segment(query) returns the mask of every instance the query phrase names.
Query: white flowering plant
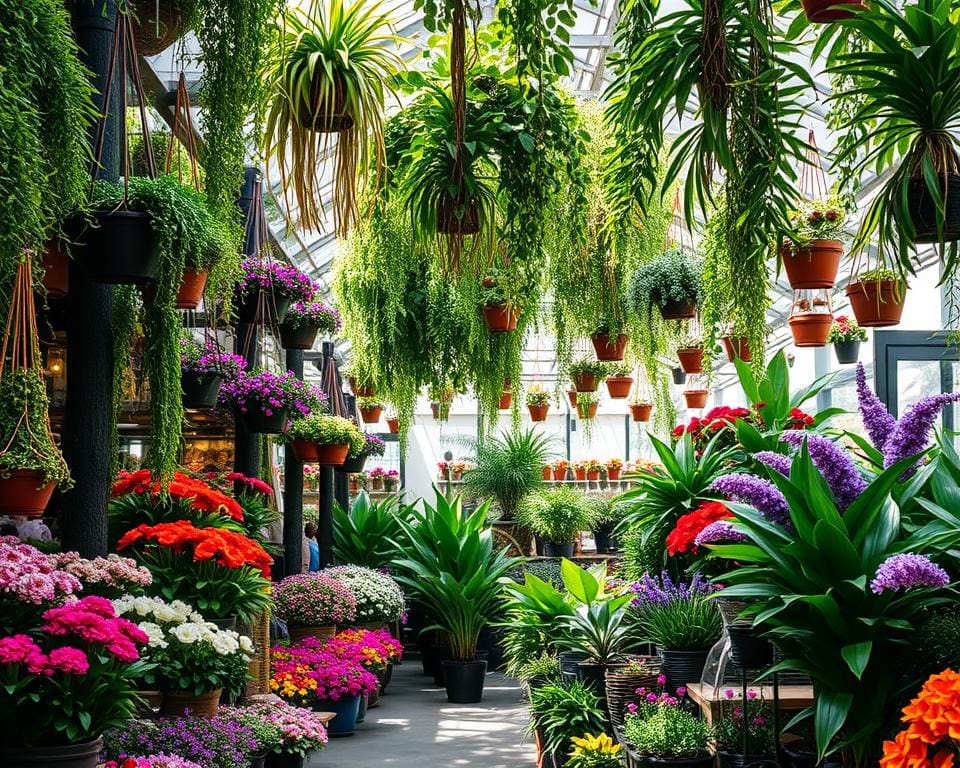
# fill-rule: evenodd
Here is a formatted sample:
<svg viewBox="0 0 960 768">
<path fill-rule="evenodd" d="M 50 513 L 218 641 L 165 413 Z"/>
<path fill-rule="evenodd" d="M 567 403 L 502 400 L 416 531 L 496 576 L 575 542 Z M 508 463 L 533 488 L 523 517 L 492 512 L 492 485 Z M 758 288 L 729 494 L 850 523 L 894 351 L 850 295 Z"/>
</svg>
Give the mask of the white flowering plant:
<svg viewBox="0 0 960 768">
<path fill-rule="evenodd" d="M 141 597 L 125 596 L 113 602 L 117 614 L 135 622 L 149 639 L 144 655 L 152 665 L 142 682 L 163 690 L 191 692 L 196 696 L 219 688 L 232 700 L 242 693 L 248 673 L 248 665 L 255 651 L 251 639 L 231 630 L 220 629 L 214 623 L 206 621 L 193 607 L 179 600 L 169 602 L 157 597 Z"/>
<path fill-rule="evenodd" d="M 323 573 L 346 585 L 353 593 L 356 599 L 356 624 L 384 624 L 399 621 L 404 609 L 405 601 L 403 591 L 394 579 L 384 573 L 368 568 L 352 565 L 346 565 L 326 569 Z"/>
</svg>

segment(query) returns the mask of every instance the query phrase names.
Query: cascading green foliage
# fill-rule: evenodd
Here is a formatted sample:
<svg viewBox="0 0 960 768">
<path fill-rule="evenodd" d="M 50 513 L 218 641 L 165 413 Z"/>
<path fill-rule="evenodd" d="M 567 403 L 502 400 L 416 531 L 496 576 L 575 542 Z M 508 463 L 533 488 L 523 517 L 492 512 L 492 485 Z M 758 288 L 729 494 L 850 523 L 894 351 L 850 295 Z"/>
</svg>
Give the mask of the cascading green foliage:
<svg viewBox="0 0 960 768">
<path fill-rule="evenodd" d="M 724 334 L 724 326 L 730 316 L 733 291 L 733 279 L 732 265 L 727 238 L 727 216 L 726 193 L 714 197 L 715 205 L 708 217 L 700 247 L 703 258 L 702 282 L 704 287 L 699 308 L 700 321 L 703 332 L 703 345 L 704 349 L 703 366 L 708 375 L 713 369 L 713 361 L 718 349 L 719 338 Z"/>
<path fill-rule="evenodd" d="M 113 330 L 113 358 L 114 362 L 113 377 L 114 418 L 111 425 L 112 466 L 111 472 L 114 476 L 121 469 L 119 437 L 117 426 L 119 419 L 125 380 L 131 366 L 131 354 L 135 343 L 140 313 L 140 300 L 136 286 L 122 285 L 114 287 L 114 300 L 112 324 Z"/>
</svg>

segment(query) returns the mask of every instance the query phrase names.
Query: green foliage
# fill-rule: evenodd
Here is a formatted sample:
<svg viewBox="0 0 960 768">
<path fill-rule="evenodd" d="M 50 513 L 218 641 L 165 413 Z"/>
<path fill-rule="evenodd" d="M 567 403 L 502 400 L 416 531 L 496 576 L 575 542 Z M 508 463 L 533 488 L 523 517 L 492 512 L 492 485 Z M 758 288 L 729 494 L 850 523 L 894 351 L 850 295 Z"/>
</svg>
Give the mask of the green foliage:
<svg viewBox="0 0 960 768">
<path fill-rule="evenodd" d="M 580 530 L 590 530 L 595 522 L 595 507 L 583 492 L 573 487 L 562 486 L 529 495 L 522 500 L 517 511 L 517 521 L 546 541 L 559 544 L 572 542 Z"/>
<path fill-rule="evenodd" d="M 727 692 L 733 695 L 733 689 L 726 689 L 723 696 L 719 701 L 720 716 L 715 725 L 716 742 L 718 750 L 740 754 L 744 748 L 744 724 L 746 723 L 747 746 L 746 753 L 754 755 L 773 754 L 777 744 L 773 728 L 771 704 L 759 698 L 743 700 L 726 697 Z"/>
<path fill-rule="evenodd" d="M 403 549 L 405 556 L 396 561 L 397 580 L 426 606 L 434 622 L 425 629 L 436 629 L 448 636 L 453 660 L 466 661 L 474 659 L 480 632 L 493 616 L 502 595 L 502 577 L 519 561 L 507 555 L 505 550 L 495 552 L 492 531 L 485 523 L 489 504 L 483 504 L 472 512 L 465 512 L 460 498 L 449 503 L 441 492 L 437 490 L 435 506 L 423 503 L 424 511 L 411 510 L 411 520 L 400 521 L 406 541 Z"/>
<path fill-rule="evenodd" d="M 518 668 L 515 676 L 529 687 L 534 688 L 546 684 L 555 684 L 559 682 L 560 672 L 558 657 L 550 654 L 543 654 L 528 661 Z"/>
<path fill-rule="evenodd" d="M 296 419 L 291 423 L 286 431 L 277 437 L 277 441 L 283 444 L 288 444 L 294 440 L 299 439 L 317 443 L 321 445 L 339 445 L 348 444 L 352 452 L 359 452 L 363 450 L 365 443 L 364 433 L 355 423 L 346 418 L 316 413 L 305 417 Z"/>
<path fill-rule="evenodd" d="M 706 756 L 713 737 L 713 730 L 707 722 L 679 706 L 660 704 L 650 716 L 632 715 L 625 719 L 624 730 L 626 737 L 638 752 L 648 756 L 669 759 L 692 758 Z"/>
<path fill-rule="evenodd" d="M 706 651 L 720 638 L 722 630 L 721 616 L 715 602 L 706 595 L 696 595 L 686 599 L 675 599 L 662 604 L 645 602 L 633 611 L 636 617 L 638 634 L 646 641 L 668 650 L 691 651 Z"/>
<path fill-rule="evenodd" d="M 951 606 L 933 611 L 918 623 L 916 639 L 914 646 L 916 650 L 916 658 L 911 670 L 913 679 L 922 680 L 932 674 L 938 673 L 948 668 L 955 669 L 960 665 L 960 618 Z"/>
<path fill-rule="evenodd" d="M 530 692 L 531 727 L 541 728 L 544 736 L 544 752 L 565 755 L 572 737 L 588 733 L 599 733 L 604 731 L 607 719 L 601 699 L 591 688 L 578 680 L 568 685 L 550 684 L 534 689 Z"/>
<path fill-rule="evenodd" d="M 622 596 L 590 601 L 586 604 L 586 608 L 560 618 L 567 632 L 559 640 L 562 647 L 587 653 L 589 661 L 600 664 L 609 664 L 638 647 L 625 611 L 633 596 L 628 594 Z"/>
<path fill-rule="evenodd" d="M 543 468 L 549 454 L 550 440 L 532 428 L 523 431 L 505 432 L 477 443 L 475 447 L 475 465 L 464 474 L 464 491 L 477 498 L 495 500 L 504 519 L 514 519 L 519 505 L 526 496 L 543 486 Z"/>
<path fill-rule="evenodd" d="M 402 530 L 400 520 L 409 517 L 410 508 L 399 504 L 396 497 L 391 496 L 378 501 L 372 500 L 365 492 L 359 494 L 353 502 L 348 513 L 335 503 L 333 511 L 333 552 L 338 563 L 357 565 L 375 569 L 390 565 L 397 553 L 396 542 L 402 541 Z"/>
<path fill-rule="evenodd" d="M 646 319 L 651 317 L 654 307 L 663 307 L 670 302 L 686 302 L 694 304 L 698 303 L 703 290 L 701 279 L 702 271 L 702 263 L 700 259 L 681 247 L 674 247 L 664 253 L 659 257 L 638 267 L 631 280 L 630 291 L 631 303 L 633 310 Z"/>
</svg>

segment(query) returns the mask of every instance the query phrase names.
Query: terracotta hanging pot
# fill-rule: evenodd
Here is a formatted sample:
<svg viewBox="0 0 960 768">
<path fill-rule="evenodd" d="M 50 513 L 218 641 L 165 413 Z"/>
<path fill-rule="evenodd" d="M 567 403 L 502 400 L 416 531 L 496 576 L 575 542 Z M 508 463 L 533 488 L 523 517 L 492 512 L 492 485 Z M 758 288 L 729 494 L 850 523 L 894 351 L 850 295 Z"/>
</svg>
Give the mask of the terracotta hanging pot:
<svg viewBox="0 0 960 768">
<path fill-rule="evenodd" d="M 832 288 L 835 284 L 840 260 L 843 254 L 843 243 L 838 240 L 813 240 L 808 245 L 787 247 L 781 250 L 781 258 L 789 283 L 793 289 Z"/>
<path fill-rule="evenodd" d="M 815 23 L 825 23 L 855 17 L 853 9 L 866 10 L 868 6 L 865 0 L 802 0 L 802 5 L 808 21 Z"/>
<path fill-rule="evenodd" d="M 365 398 L 374 397 L 376 393 L 376 388 L 372 385 L 366 385 L 362 386 L 358 384 L 357 379 L 353 376 L 348 376 L 347 379 L 351 390 L 356 397 L 361 398 Z"/>
<path fill-rule="evenodd" d="M 695 390 L 685 390 L 683 394 L 686 401 L 686 405 L 688 409 L 701 409 L 706 406 L 709 394 L 709 391 L 705 389 L 697 389 Z"/>
<path fill-rule="evenodd" d="M 594 392 L 597 390 L 599 382 L 594 374 L 590 373 L 581 373 L 573 376 L 573 382 L 575 391 L 580 392 Z"/>
<path fill-rule="evenodd" d="M 833 322 L 833 316 L 828 313 L 807 312 L 793 315 L 788 318 L 788 322 L 796 347 L 821 347 L 826 345 L 826 340 Z"/>
<path fill-rule="evenodd" d="M 567 391 L 567 396 L 570 403 L 571 408 L 575 410 L 577 407 L 577 392 L 574 388 Z"/>
<path fill-rule="evenodd" d="M 591 338 L 598 361 L 623 361 L 628 338 L 625 334 L 619 334 L 613 337 L 608 333 L 596 333 Z"/>
<path fill-rule="evenodd" d="M 681 369 L 688 374 L 699 374 L 703 372 L 703 359 L 704 351 L 702 347 L 689 347 L 676 350 Z"/>
<path fill-rule="evenodd" d="M 908 184 L 907 213 L 915 229 L 914 243 L 936 243 L 940 241 L 940 234 L 937 229 L 935 203 L 923 178 L 912 178 Z M 945 205 L 943 231 L 943 241 L 948 242 L 960 240 L 960 174 L 947 174 L 945 185 L 942 177 L 938 177 L 941 183 L 941 192 L 945 198 Z"/>
<path fill-rule="evenodd" d="M 630 406 L 633 421 L 638 422 L 649 422 L 652 410 L 652 404 L 646 403 L 637 403 Z"/>
<path fill-rule="evenodd" d="M 736 337 L 730 336 L 723 336 L 721 340 L 724 346 L 729 362 L 733 362 L 737 357 L 745 362 L 752 362 L 752 353 L 748 345 L 746 337 L 740 336 Z"/>
<path fill-rule="evenodd" d="M 545 403 L 540 405 L 527 405 L 530 417 L 533 422 L 542 422 L 546 420 L 549 409 L 549 403 Z"/>
<path fill-rule="evenodd" d="M 313 463 L 330 466 L 343 466 L 349 452 L 350 444 L 320 444 L 310 440 L 294 439 L 291 444 L 295 457 L 300 461 L 306 463 Z"/>
<path fill-rule="evenodd" d="M 488 328 L 492 332 L 497 333 L 508 332 L 516 330 L 520 313 L 519 307 L 506 304 L 487 304 L 482 307 L 483 316 Z"/>
<path fill-rule="evenodd" d="M 863 282 L 859 281 L 848 284 L 846 292 L 858 324 L 863 327 L 886 327 L 896 325 L 900 322 L 906 297 L 906 286 L 895 280 L 870 280 Z"/>
<path fill-rule="evenodd" d="M 499 410 L 506 410 L 510 408 L 512 404 L 512 392 L 508 391 L 501 392 L 501 395 L 499 401 Z"/>
<path fill-rule="evenodd" d="M 399 418 L 391 417 L 386 419 L 389 433 L 394 434 L 399 434 Z"/>
<path fill-rule="evenodd" d="M 8 477 L 0 477 L 0 515 L 5 516 L 38 518 L 42 516 L 49 502 L 56 485 L 55 481 L 43 484 L 43 471 L 22 469 L 11 471 Z"/>
<path fill-rule="evenodd" d="M 374 424 L 379 422 L 383 412 L 383 407 L 378 405 L 361 405 L 359 409 L 363 423 Z"/>
<path fill-rule="evenodd" d="M 591 403 L 578 404 L 577 410 L 579 418 L 585 420 L 591 420 L 595 418 L 598 408 L 598 403 L 595 402 Z"/>
<path fill-rule="evenodd" d="M 696 317 L 697 305 L 695 302 L 685 301 L 669 301 L 664 304 L 659 306 L 660 311 L 664 319 L 669 320 L 673 320 L 690 319 Z"/>
<path fill-rule="evenodd" d="M 69 284 L 69 258 L 58 240 L 49 240 L 43 250 L 41 265 L 44 271 L 43 285 L 49 297 L 55 299 L 62 298 L 67 295 Z"/>
<path fill-rule="evenodd" d="M 612 399 L 622 399 L 628 397 L 633 383 L 633 378 L 628 376 L 609 376 L 605 381 L 609 394 Z"/>
<path fill-rule="evenodd" d="M 184 272 L 176 300 L 176 308 L 182 310 L 194 310 L 198 307 L 204 291 L 208 276 L 208 269 L 197 270 L 186 268 Z"/>
<path fill-rule="evenodd" d="M 436 421 L 445 421 L 449 418 L 450 408 L 450 403 L 431 402 L 431 409 L 433 417 Z"/>
</svg>

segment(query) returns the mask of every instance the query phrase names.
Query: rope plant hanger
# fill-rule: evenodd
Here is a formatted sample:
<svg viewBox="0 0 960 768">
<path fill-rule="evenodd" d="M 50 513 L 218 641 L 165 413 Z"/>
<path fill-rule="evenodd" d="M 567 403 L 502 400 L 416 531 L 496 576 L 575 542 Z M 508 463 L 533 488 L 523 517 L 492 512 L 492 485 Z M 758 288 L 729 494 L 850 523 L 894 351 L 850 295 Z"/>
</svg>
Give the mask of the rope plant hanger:
<svg viewBox="0 0 960 768">
<path fill-rule="evenodd" d="M 16 272 L 0 355 L 0 480 L 0 513 L 38 517 L 42 515 L 57 484 L 64 488 L 71 486 L 69 470 L 55 442 L 50 428 L 46 387 L 38 340 L 37 324 L 33 295 L 31 254 L 25 252 Z"/>
</svg>

